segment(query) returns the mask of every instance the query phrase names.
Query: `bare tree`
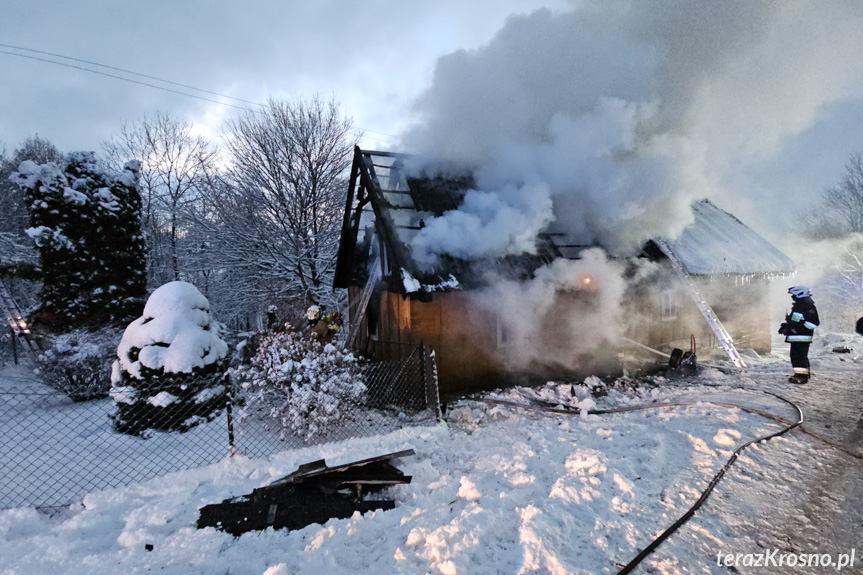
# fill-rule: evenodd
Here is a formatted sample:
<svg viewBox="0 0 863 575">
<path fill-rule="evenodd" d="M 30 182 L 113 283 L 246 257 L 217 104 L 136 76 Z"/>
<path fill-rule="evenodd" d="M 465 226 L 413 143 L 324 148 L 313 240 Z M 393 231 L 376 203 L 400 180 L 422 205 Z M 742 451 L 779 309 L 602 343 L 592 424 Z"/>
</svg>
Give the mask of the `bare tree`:
<svg viewBox="0 0 863 575">
<path fill-rule="evenodd" d="M 9 180 L 9 176 L 18 169 L 21 162 L 28 160 L 41 164 L 61 161 L 63 156 L 50 141 L 36 136 L 28 138 L 8 157 L 0 152 L 0 232 L 5 232 L 19 236 L 23 236 L 23 232 L 28 226 L 28 213 L 24 201 L 24 195 L 21 189 Z"/>
<path fill-rule="evenodd" d="M 855 233 L 863 233 L 863 153 L 851 153 L 839 182 L 825 190 L 822 195 L 822 200 L 819 205 L 820 211 L 807 221 L 807 232 L 812 237 L 818 239 L 843 237 Z"/>
<path fill-rule="evenodd" d="M 192 124 L 176 119 L 166 113 L 158 113 L 153 117 L 123 126 L 121 134 L 105 144 L 104 148 L 115 167 L 133 159 L 142 161 L 141 184 L 143 226 L 147 237 L 149 256 L 148 275 L 151 283 L 158 285 L 181 277 L 181 268 L 179 242 L 188 221 L 187 212 L 193 203 L 200 200 L 200 189 L 217 154 L 217 148 L 203 137 L 194 135 Z"/>
<path fill-rule="evenodd" d="M 810 237 L 820 241 L 824 259 L 832 262 L 824 276 L 818 280 L 818 289 L 823 293 L 826 300 L 822 316 L 840 326 L 848 327 L 863 309 L 863 153 L 858 152 L 850 155 L 839 182 L 824 191 L 817 209 L 807 222 L 807 232 Z"/>
<path fill-rule="evenodd" d="M 297 304 L 322 303 L 332 298 L 332 281 L 346 191 L 346 178 L 355 142 L 352 121 L 341 113 L 339 105 L 334 99 L 324 100 L 316 98 L 291 102 L 270 100 L 261 113 L 248 113 L 227 122 L 225 130 L 226 149 L 230 164 L 225 178 L 210 188 L 210 204 L 226 240 L 222 246 L 225 265 L 231 269 L 243 271 L 261 291 L 284 298 L 293 299 Z"/>
<path fill-rule="evenodd" d="M 64 157 L 49 140 L 35 136 L 26 139 L 11 155 L 7 156 L 4 149 L 0 150 L 0 271 L 8 271 L 14 274 L 28 275 L 34 270 L 38 258 L 33 240 L 26 235 L 25 231 L 29 226 L 29 217 L 23 190 L 9 179 L 10 175 L 17 170 L 21 163 L 28 160 L 41 164 L 61 161 Z"/>
</svg>

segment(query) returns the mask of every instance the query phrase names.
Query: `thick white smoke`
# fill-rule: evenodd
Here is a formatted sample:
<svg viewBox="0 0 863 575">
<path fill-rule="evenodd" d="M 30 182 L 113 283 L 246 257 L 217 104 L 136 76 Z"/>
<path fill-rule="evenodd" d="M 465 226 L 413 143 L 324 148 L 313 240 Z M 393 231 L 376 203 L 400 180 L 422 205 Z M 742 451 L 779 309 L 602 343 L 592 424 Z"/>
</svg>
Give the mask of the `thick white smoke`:
<svg viewBox="0 0 863 575">
<path fill-rule="evenodd" d="M 788 138 L 813 125 L 826 105 L 863 94 L 863 4 L 852 0 L 823 3 L 796 0 L 705 2 L 682 0 L 626 1 L 586 0 L 564 14 L 543 10 L 509 19 L 505 27 L 483 48 L 449 54 L 438 61 L 432 87 L 415 104 L 422 122 L 405 134 L 400 147 L 431 159 L 460 162 L 478 170 L 478 191 L 489 196 L 470 195 L 463 214 L 450 213 L 421 230 L 413 247 L 431 262 L 439 252 L 470 258 L 531 250 L 529 237 L 557 217 L 557 228 L 594 240 L 615 253 L 631 253 L 652 236 L 676 236 L 691 220 L 689 205 L 694 198 L 725 198 L 748 190 L 723 190 L 724 174 L 776 153 Z M 454 242 L 453 230 L 465 232 Z"/>
<path fill-rule="evenodd" d="M 620 303 L 626 289 L 622 264 L 611 259 L 599 248 L 584 251 L 582 259 L 575 261 L 561 259 L 539 270 L 531 282 L 509 280 L 496 282 L 487 289 L 473 295 L 476 305 L 493 313 L 502 328 L 506 330 L 509 343 L 505 357 L 511 367 L 527 368 L 536 365 L 552 365 L 573 369 L 587 366 L 584 357 L 617 340 L 620 333 Z"/>
</svg>

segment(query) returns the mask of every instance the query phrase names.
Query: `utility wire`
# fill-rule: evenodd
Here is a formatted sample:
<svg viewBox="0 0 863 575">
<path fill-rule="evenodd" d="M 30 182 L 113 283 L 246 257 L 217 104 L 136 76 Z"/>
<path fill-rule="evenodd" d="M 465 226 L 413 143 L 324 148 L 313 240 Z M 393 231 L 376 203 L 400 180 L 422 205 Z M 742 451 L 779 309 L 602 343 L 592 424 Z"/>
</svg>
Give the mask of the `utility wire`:
<svg viewBox="0 0 863 575">
<path fill-rule="evenodd" d="M 259 106 L 263 106 L 262 104 L 255 102 L 227 95 L 168 80 L 161 78 L 136 72 L 126 69 L 103 64 L 96 62 L 55 53 L 2 43 L 0 43 L 0 47 L 8 48 L 45 55 L 83 63 L 90 65 L 117 71 L 148 79 L 181 87 L 248 104 Z M 54 62 L 58 64 L 62 64 L 58 62 Z"/>
<path fill-rule="evenodd" d="M 63 66 L 81 70 L 108 77 L 173 93 L 185 96 L 250 112 L 257 113 L 257 111 L 252 109 L 223 102 L 216 100 L 179 91 L 116 75 L 84 67 L 33 56 L 11 52 L 4 50 L 0 50 L 1 53 Z"/>
<path fill-rule="evenodd" d="M 15 49 L 79 62 L 165 83 L 257 106 L 265 107 L 264 104 L 243 99 L 152 76 L 125 69 L 87 60 L 54 53 L 7 44 L 0 42 L 0 47 Z M 259 113 L 256 110 L 168 88 L 85 67 L 49 59 L 4 50 L 0 50 L 1 54 L 6 54 L 81 70 L 108 77 L 173 93 L 254 113 Z M 391 134 L 359 128 L 363 132 L 376 134 L 390 138 L 395 138 Z"/>
</svg>

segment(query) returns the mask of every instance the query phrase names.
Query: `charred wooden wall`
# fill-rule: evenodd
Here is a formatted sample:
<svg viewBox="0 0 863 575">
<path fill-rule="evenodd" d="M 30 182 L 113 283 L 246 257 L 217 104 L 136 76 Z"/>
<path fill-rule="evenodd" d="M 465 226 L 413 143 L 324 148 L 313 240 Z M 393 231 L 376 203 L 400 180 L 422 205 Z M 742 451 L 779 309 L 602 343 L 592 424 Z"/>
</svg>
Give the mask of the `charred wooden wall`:
<svg viewBox="0 0 863 575">
<path fill-rule="evenodd" d="M 431 302 L 422 302 L 389 292 L 375 293 L 358 332 L 356 348 L 375 360 L 399 359 L 407 356 L 421 343 L 435 349 L 441 393 L 449 394 L 500 385 L 503 378 L 513 376 L 506 368 L 507 348 L 499 348 L 496 320 L 491 313 L 472 307 L 469 295 L 462 292 L 437 293 Z M 692 299 L 670 270 L 667 277 L 628 294 L 624 308 L 624 322 L 627 336 L 647 346 L 667 352 L 676 347 L 689 350 L 691 334 L 695 336 L 699 358 L 724 358 L 724 352 Z M 771 340 L 767 282 L 742 283 L 732 275 L 698 279 L 699 288 L 740 349 L 753 349 L 759 353 L 769 352 Z M 662 319 L 662 291 L 673 292 L 677 310 L 675 317 Z M 546 347 L 553 356 L 556 349 L 565 349 L 570 353 L 578 353 L 566 341 L 558 341 Z M 377 318 L 377 336 L 369 337 L 369 315 Z M 359 288 L 350 287 L 350 301 L 359 297 Z"/>
<path fill-rule="evenodd" d="M 378 324 L 376 337 L 369 337 L 368 313 L 359 329 L 356 347 L 375 360 L 398 359 L 409 353 L 421 343 L 435 349 L 441 393 L 451 393 L 491 386 L 501 373 L 501 366 L 494 356 L 496 341 L 496 325 L 488 313 L 471 307 L 465 294 L 457 292 L 435 294 L 431 303 L 412 300 L 395 293 L 386 292 L 372 295 L 379 304 L 377 308 Z M 351 288 L 350 299 L 358 297 L 358 288 Z M 376 307 L 369 304 L 370 312 Z"/>
</svg>

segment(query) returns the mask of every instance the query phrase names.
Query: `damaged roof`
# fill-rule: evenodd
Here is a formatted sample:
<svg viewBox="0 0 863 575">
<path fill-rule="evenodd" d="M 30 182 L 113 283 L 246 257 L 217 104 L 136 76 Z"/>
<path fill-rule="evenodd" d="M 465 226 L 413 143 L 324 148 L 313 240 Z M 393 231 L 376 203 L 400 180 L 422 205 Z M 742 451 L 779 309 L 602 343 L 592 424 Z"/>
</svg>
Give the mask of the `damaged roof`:
<svg viewBox="0 0 863 575">
<path fill-rule="evenodd" d="M 337 288 L 366 282 L 369 267 L 376 257 L 375 241 L 366 234 L 374 229 L 375 239 L 386 245 L 387 265 L 391 271 L 389 289 L 403 294 L 464 289 L 482 285 L 491 271 L 498 277 L 521 279 L 530 278 L 537 268 L 558 258 L 579 259 L 581 252 L 592 245 L 555 223 L 537 238 L 537 253 L 469 261 L 443 256 L 433 271 L 424 270 L 414 262 L 410 243 L 428 220 L 458 208 L 467 191 L 475 185 L 472 175 L 449 167 L 425 168 L 421 171 L 411 170 L 412 155 L 361 150 L 357 146 L 352 170 L 334 284 Z M 678 239 L 670 242 L 676 254 L 689 273 L 705 275 L 726 274 L 776 274 L 791 273 L 796 269 L 793 261 L 733 216 L 705 200 L 693 204 L 695 220 Z"/>
</svg>

